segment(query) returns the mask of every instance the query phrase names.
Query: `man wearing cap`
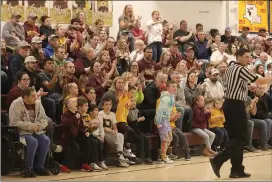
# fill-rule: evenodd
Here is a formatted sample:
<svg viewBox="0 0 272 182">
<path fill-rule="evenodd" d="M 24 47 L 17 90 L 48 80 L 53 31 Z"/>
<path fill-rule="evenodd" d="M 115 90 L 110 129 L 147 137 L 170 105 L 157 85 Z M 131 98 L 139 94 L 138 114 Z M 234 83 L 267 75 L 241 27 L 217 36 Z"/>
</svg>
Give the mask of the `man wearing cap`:
<svg viewBox="0 0 272 182">
<path fill-rule="evenodd" d="M 11 17 L 10 21 L 4 24 L 2 32 L 2 36 L 3 38 L 6 42 L 7 46 L 14 47 L 14 48 L 18 46 L 19 42 L 25 40 L 25 31 L 23 26 L 19 24 L 19 21 L 21 17 L 21 15 L 17 14 L 12 14 Z"/>
<path fill-rule="evenodd" d="M 26 22 L 25 22 L 23 26 L 24 26 L 25 32 L 26 41 L 29 43 L 31 43 L 31 39 L 35 36 L 39 36 L 40 35 L 39 33 L 40 31 L 38 26 L 36 25 L 35 24 L 38 17 L 35 13 L 30 13 L 28 16 L 28 18 Z"/>
<path fill-rule="evenodd" d="M 205 102 L 208 102 L 206 103 L 213 101 L 213 99 L 223 99 L 224 95 L 224 90 L 222 85 L 218 80 L 219 75 L 219 71 L 217 69 L 213 68 L 210 71 L 209 78 L 205 79 L 204 83 L 202 85 L 204 89 L 205 93 L 205 98 L 206 98 Z"/>
<path fill-rule="evenodd" d="M 196 62 L 195 53 L 195 49 L 192 47 L 188 47 L 185 52 L 184 60 L 186 61 L 186 66 L 188 70 L 194 69 L 194 68 L 198 70 L 200 70 L 200 65 Z"/>
<path fill-rule="evenodd" d="M 247 37 L 249 33 L 249 29 L 250 31 L 249 27 L 246 26 L 242 28 L 242 31 L 240 36 L 238 36 L 238 37 L 239 42 L 243 42 L 241 43 L 245 44 L 249 45 L 251 42 L 251 40 Z"/>
<path fill-rule="evenodd" d="M 58 42 L 59 37 L 57 35 L 53 34 L 52 34 L 48 37 L 48 41 L 49 43 L 44 50 L 45 57 L 47 58 L 51 58 L 54 54 L 54 49 L 58 47 L 58 44 L 59 40 Z"/>
<path fill-rule="evenodd" d="M 30 48 L 31 50 L 31 45 L 29 45 L 26 41 L 22 41 L 20 42 L 19 43 L 16 51 L 17 52 L 13 54 L 10 61 L 9 62 L 9 69 L 10 75 L 14 82 L 15 80 L 16 82 L 16 76 L 17 72 L 21 70 L 22 69 L 24 65 L 24 61 L 27 56 L 29 56 Z"/>
<path fill-rule="evenodd" d="M 263 38 L 266 38 L 266 30 L 264 28 L 260 28 L 258 33 L 258 37 L 259 36 Z"/>
<path fill-rule="evenodd" d="M 182 54 L 180 53 L 178 48 L 179 44 L 177 41 L 171 41 L 170 43 L 170 47 L 169 51 L 171 55 L 171 64 L 174 70 L 175 69 L 176 69 L 177 64 L 182 60 Z"/>
<path fill-rule="evenodd" d="M 24 63 L 24 68 L 23 66 L 22 71 L 26 72 L 29 76 L 30 78 L 30 82 L 29 87 L 36 86 L 36 82 L 38 77 L 38 73 L 36 72 L 37 68 L 37 63 L 38 63 L 37 59 L 33 56 L 28 56 L 27 58 L 26 56 Z M 39 90 L 39 88 L 36 88 L 36 90 Z"/>
<path fill-rule="evenodd" d="M 44 54 L 42 48 L 42 41 L 40 37 L 35 36 L 35 38 L 34 36 L 31 40 L 32 49 L 30 54 L 35 57 L 38 61 L 39 62 L 41 62 L 44 58 Z"/>
<path fill-rule="evenodd" d="M 229 44 L 231 42 L 233 42 L 231 41 L 235 38 L 231 35 L 231 28 L 230 27 L 226 27 L 225 32 L 225 34 L 221 36 L 221 41 L 225 43 L 225 44 Z"/>
</svg>

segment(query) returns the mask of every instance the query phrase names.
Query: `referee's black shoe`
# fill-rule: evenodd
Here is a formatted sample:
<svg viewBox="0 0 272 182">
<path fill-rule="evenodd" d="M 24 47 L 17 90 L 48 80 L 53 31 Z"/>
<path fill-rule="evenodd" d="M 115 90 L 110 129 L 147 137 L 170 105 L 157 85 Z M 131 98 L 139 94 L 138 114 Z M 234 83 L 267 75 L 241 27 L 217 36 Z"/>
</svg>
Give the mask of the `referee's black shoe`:
<svg viewBox="0 0 272 182">
<path fill-rule="evenodd" d="M 230 174 L 229 177 L 232 178 L 247 178 L 251 177 L 251 174 L 243 172 L 239 173 L 234 173 L 234 172 Z"/>
<path fill-rule="evenodd" d="M 222 165 L 218 165 L 215 161 L 215 158 L 210 158 L 210 162 L 213 170 L 215 174 L 219 179 L 220 177 L 220 169 Z"/>
</svg>

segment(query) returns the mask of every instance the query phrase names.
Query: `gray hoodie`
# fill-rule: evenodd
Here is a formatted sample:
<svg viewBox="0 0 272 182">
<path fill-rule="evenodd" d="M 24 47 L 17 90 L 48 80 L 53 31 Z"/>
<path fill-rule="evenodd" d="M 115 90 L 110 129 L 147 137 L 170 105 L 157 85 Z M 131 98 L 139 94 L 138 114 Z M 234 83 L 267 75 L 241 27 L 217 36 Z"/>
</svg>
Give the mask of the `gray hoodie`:
<svg viewBox="0 0 272 182">
<path fill-rule="evenodd" d="M 30 117 L 26 108 L 23 100 L 22 97 L 20 97 L 15 100 L 12 103 L 10 107 L 9 112 L 10 126 L 15 126 L 19 128 L 20 135 L 29 134 L 33 134 L 34 132 L 30 127 L 31 122 Z M 46 115 L 43 107 L 40 100 L 36 100 L 35 107 L 35 119 L 34 123 L 37 123 L 39 126 L 41 130 L 34 133 L 39 134 L 45 133 L 44 129 L 47 127 L 48 123 L 47 117 Z"/>
</svg>

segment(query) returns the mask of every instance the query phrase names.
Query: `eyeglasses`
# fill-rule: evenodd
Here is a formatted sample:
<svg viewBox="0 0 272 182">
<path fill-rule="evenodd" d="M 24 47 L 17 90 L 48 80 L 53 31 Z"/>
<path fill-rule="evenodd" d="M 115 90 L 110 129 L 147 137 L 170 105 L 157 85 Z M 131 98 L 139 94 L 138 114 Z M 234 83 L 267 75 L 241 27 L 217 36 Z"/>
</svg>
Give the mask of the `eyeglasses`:
<svg viewBox="0 0 272 182">
<path fill-rule="evenodd" d="M 20 80 L 26 81 L 30 81 L 30 79 L 28 78 L 24 78 Z"/>
</svg>

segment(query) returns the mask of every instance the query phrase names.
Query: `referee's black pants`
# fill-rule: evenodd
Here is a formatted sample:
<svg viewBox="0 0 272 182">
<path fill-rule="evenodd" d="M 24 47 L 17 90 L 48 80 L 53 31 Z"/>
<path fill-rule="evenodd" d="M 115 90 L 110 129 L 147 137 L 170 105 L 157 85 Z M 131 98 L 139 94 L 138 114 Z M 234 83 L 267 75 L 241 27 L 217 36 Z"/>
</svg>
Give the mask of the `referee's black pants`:
<svg viewBox="0 0 272 182">
<path fill-rule="evenodd" d="M 228 132 L 229 136 L 229 142 L 223 152 L 218 154 L 214 159 L 214 162 L 219 166 L 223 166 L 221 165 L 229 159 L 230 159 L 232 164 L 231 173 L 243 173 L 244 171 L 244 166 L 242 165 L 243 161 L 243 149 L 246 143 L 247 139 L 247 118 L 245 102 L 236 100 L 226 99 L 223 105 L 223 109 L 226 120 L 225 126 Z"/>
</svg>

